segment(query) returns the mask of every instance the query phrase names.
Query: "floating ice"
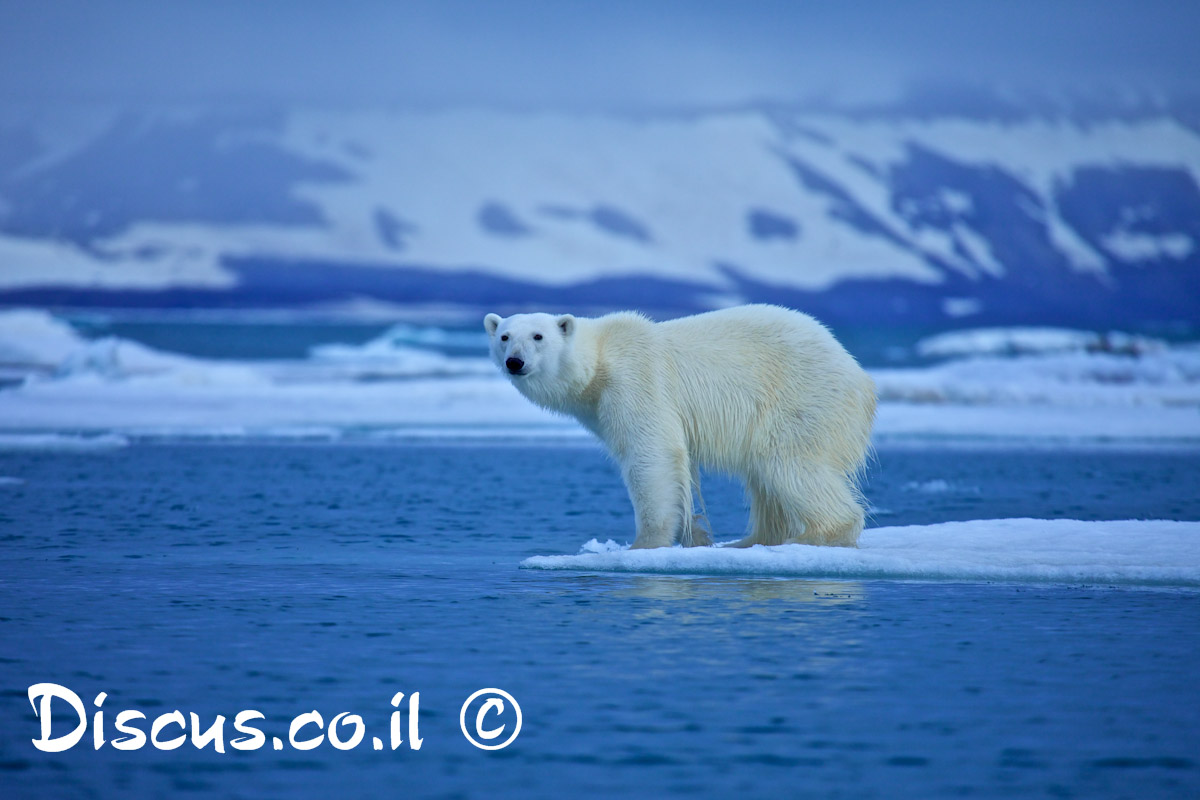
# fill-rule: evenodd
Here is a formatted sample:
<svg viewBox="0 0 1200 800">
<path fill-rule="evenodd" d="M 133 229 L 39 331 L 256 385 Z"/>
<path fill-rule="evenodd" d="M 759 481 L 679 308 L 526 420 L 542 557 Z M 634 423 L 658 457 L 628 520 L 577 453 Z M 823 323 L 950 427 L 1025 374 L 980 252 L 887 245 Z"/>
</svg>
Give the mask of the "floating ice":
<svg viewBox="0 0 1200 800">
<path fill-rule="evenodd" d="M 253 382 L 260 380 L 255 369 L 243 363 L 205 360 L 156 350 L 134 341 L 113 337 L 89 340 L 79 334 L 68 324 L 43 311 L 22 309 L 0 312 L 0 375 L 31 383 L 69 381 L 80 381 L 91 385 L 134 378 L 157 378 L 183 385 L 204 385 L 216 383 Z"/>
<path fill-rule="evenodd" d="M 412 346 L 442 350 L 459 350 L 474 354 L 485 352 L 488 346 L 488 337 L 480 326 L 473 330 L 449 329 L 432 326 L 421 326 L 405 323 L 399 323 L 392 326 L 380 336 L 363 346 L 364 350 L 381 348 L 385 351 L 390 348 L 407 348 Z"/>
<path fill-rule="evenodd" d="M 926 494 L 939 494 L 948 493 L 953 491 L 972 492 L 977 492 L 978 489 L 971 487 L 968 488 L 960 487 L 944 479 L 932 479 L 924 481 L 912 481 L 905 484 L 903 488 L 908 491 Z"/>
<path fill-rule="evenodd" d="M 485 357 L 446 354 L 475 336 L 466 331 L 447 331 L 443 340 L 434 329 L 399 325 L 366 345 L 321 345 L 310 358 L 274 361 L 209 360 L 160 351 L 114 336 L 90 341 L 44 311 L 0 311 L 0 387 L 0 432 L 118 433 L 140 437 L 241 437 L 341 439 L 347 437 L 538 437 L 547 442 L 577 442 L 588 435 L 575 423 L 543 411 L 522 398 Z M 881 400 L 875 431 L 877 441 L 938 441 L 986 438 L 990 441 L 1136 441 L 1200 443 L 1200 349 L 1178 346 L 1137 356 L 1083 351 L 1010 357 L 975 357 L 918 368 L 874 370 Z"/>
<path fill-rule="evenodd" d="M 53 368 L 84 343 L 84 339 L 78 335 L 70 325 L 41 310 L 27 309 L 17 309 L 0 313 L 0 365 L 12 368 Z"/>
<path fill-rule="evenodd" d="M 1130 585 L 1200 588 L 1200 522 L 1003 519 L 951 522 L 931 525 L 875 528 L 863 532 L 858 549 L 791 544 L 773 547 L 757 546 L 746 549 L 708 547 L 631 550 L 610 540 L 602 543 L 594 539 L 583 545 L 578 555 L 534 556 L 520 563 L 526 569 L 675 574 L 769 576 L 819 578 Z"/>
<path fill-rule="evenodd" d="M 114 337 L 106 337 L 97 340 L 81 342 L 60 361 L 52 374 L 57 378 L 65 378 L 82 375 L 94 375 L 104 378 L 116 379 L 135 376 L 159 375 L 172 371 L 190 367 L 198 363 L 194 359 L 160 352 L 135 342 Z"/>
<path fill-rule="evenodd" d="M 1200 408 L 1200 347 L 1177 347 L 1135 356 L 1098 352 L 1046 354 L 1011 357 L 980 356 L 923 367 L 873 370 L 881 402 L 935 403 L 975 406 L 1025 404 L 1079 406 L 1115 405 L 1185 407 Z"/>
<path fill-rule="evenodd" d="M 922 339 L 916 346 L 917 354 L 927 358 L 938 358 L 989 355 L 1018 355 L 1072 352 L 1108 352 L 1134 355 L 1162 351 L 1168 346 L 1161 340 L 1119 332 L 1099 333 L 1089 331 L 1048 327 L 1003 327 L 973 329 L 947 332 Z"/>
<path fill-rule="evenodd" d="M 129 446 L 129 439 L 124 436 L 112 434 L 88 435 L 76 435 L 52 433 L 38 433 L 24 434 L 0 433 L 0 451 L 9 450 L 91 451 L 106 451 Z"/>
<path fill-rule="evenodd" d="M 487 343 L 483 335 L 473 335 L 458 331 L 446 331 L 435 328 L 420 328 L 409 325 L 397 325 L 378 337 L 362 345 L 330 344 L 316 346 L 310 351 L 314 360 L 329 365 L 338 365 L 345 377 L 364 376 L 444 376 L 494 374 L 496 369 L 489 359 L 481 357 L 453 357 L 426 348 L 435 346 L 452 349 L 461 349 L 469 343 L 475 353 L 486 352 Z"/>
</svg>

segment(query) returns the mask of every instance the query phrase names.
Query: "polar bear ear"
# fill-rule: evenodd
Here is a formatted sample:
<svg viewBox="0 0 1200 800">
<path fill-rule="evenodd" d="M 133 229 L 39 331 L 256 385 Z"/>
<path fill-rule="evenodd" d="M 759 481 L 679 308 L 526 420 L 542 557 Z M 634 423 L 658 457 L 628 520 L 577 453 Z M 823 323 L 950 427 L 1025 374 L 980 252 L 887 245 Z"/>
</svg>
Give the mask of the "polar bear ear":
<svg viewBox="0 0 1200 800">
<path fill-rule="evenodd" d="M 498 315 L 494 313 L 488 313 L 484 319 L 484 326 L 489 336 L 494 335 L 502 318 Z"/>
<path fill-rule="evenodd" d="M 556 324 L 565 337 L 570 337 L 575 331 L 576 320 L 573 315 L 568 314 L 557 317 Z"/>
</svg>

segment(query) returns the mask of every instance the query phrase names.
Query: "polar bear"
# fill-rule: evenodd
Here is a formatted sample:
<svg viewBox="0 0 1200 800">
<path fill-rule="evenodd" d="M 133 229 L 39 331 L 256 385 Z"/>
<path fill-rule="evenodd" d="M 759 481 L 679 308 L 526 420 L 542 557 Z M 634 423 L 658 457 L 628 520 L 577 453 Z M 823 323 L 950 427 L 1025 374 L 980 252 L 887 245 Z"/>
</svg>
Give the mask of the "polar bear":
<svg viewBox="0 0 1200 800">
<path fill-rule="evenodd" d="M 855 547 L 865 520 L 857 480 L 865 464 L 877 400 L 873 381 L 823 325 L 805 314 L 777 306 L 750 304 L 657 323 L 633 311 L 592 318 L 537 313 L 484 317 L 492 358 L 525 398 L 551 411 L 573 416 L 603 441 L 619 465 L 636 514 L 635 548 L 711 544 L 710 536 L 695 523 L 693 489 L 699 495 L 699 466 L 735 475 L 745 481 L 751 505 L 749 534 L 733 546 L 775 545 L 787 542 Z"/>
</svg>

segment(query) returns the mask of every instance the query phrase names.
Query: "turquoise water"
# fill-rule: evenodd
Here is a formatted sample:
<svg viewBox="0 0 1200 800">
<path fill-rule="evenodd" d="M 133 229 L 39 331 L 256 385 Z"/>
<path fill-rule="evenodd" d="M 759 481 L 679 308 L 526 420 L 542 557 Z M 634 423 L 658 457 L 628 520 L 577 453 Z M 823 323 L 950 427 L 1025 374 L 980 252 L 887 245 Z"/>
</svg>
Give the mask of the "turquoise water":
<svg viewBox="0 0 1200 800">
<path fill-rule="evenodd" d="M 1200 592 L 1126 587 L 694 577 L 537 572 L 517 568 L 528 555 L 576 552 L 588 538 L 631 539 L 633 515 L 614 467 L 593 445 L 466 441 L 396 442 L 385 445 L 158 442 L 100 452 L 0 452 L 0 783 L 5 797 L 662 797 L 1194 797 L 1200 794 L 1200 623 Z M 1009 517 L 1200 519 L 1200 459 L 1189 449 L 977 450 L 882 449 L 871 471 L 868 492 L 877 526 Z M 91 715 L 97 693 L 106 692 L 106 744 L 94 750 L 91 731 L 69 751 L 45 754 L 31 744 L 40 732 L 26 690 L 39 681 L 60 684 L 77 694 Z M 174 710 L 196 713 L 205 729 L 223 714 L 226 748 L 117 751 L 113 719 L 123 709 L 139 709 L 151 720 Z M 475 690 L 494 687 L 508 691 L 522 709 L 521 733 L 501 751 L 477 750 L 460 731 L 460 707 Z M 366 734 L 357 748 L 299 750 L 288 744 L 291 719 L 312 710 L 360 714 Z M 718 533 L 740 531 L 746 515 L 738 488 L 716 478 L 705 484 L 706 503 Z M 420 750 L 388 746 L 394 693 L 419 693 Z M 234 752 L 233 717 L 246 708 L 262 711 L 263 748 Z M 56 700 L 54 735 L 66 734 L 76 721 L 66 704 Z M 485 717 L 491 727 L 516 724 L 510 708 Z"/>
</svg>

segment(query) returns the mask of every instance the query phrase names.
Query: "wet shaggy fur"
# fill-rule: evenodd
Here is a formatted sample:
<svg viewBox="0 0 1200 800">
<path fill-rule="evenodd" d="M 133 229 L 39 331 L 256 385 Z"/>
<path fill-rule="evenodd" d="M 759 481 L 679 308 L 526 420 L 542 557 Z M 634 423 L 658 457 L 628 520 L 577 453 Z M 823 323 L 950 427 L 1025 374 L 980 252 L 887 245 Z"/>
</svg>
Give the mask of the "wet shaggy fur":
<svg viewBox="0 0 1200 800">
<path fill-rule="evenodd" d="M 486 315 L 492 357 L 521 393 L 541 407 L 575 417 L 606 444 L 620 467 L 634 507 L 637 527 L 634 548 L 712 543 L 707 533 L 694 523 L 693 490 L 699 495 L 699 466 L 742 477 L 751 503 L 749 534 L 734 546 L 791 542 L 855 547 L 865 519 L 857 481 L 865 463 L 876 403 L 874 382 L 823 325 L 805 314 L 775 306 L 753 304 L 657 323 L 637 313 L 622 312 L 592 319 L 550 314 Z"/>
</svg>

